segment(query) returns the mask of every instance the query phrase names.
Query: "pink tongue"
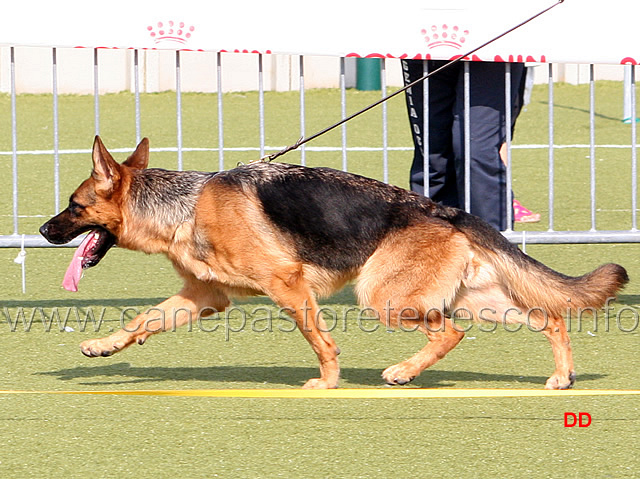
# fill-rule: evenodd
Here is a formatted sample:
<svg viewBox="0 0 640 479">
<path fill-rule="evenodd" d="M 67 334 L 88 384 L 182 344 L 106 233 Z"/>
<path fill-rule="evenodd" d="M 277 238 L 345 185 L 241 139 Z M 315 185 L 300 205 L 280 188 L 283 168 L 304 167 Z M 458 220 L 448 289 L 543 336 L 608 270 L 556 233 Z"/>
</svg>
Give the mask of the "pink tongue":
<svg viewBox="0 0 640 479">
<path fill-rule="evenodd" d="M 75 252 L 73 257 L 66 271 L 62 284 L 64 288 L 69 291 L 76 292 L 78 291 L 78 284 L 81 278 L 82 272 L 82 259 L 88 249 L 89 244 L 93 238 L 95 232 L 90 231 Z"/>
</svg>

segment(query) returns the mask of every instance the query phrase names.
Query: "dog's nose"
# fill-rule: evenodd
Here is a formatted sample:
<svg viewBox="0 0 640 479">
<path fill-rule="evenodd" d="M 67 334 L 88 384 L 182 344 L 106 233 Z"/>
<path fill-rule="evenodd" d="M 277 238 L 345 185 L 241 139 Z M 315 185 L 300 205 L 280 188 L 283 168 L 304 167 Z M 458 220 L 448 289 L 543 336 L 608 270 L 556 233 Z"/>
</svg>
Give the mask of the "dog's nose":
<svg viewBox="0 0 640 479">
<path fill-rule="evenodd" d="M 42 225 L 39 230 L 40 234 L 44 237 L 47 238 L 48 232 L 48 228 L 49 224 L 47 223 L 46 223 Z"/>
</svg>

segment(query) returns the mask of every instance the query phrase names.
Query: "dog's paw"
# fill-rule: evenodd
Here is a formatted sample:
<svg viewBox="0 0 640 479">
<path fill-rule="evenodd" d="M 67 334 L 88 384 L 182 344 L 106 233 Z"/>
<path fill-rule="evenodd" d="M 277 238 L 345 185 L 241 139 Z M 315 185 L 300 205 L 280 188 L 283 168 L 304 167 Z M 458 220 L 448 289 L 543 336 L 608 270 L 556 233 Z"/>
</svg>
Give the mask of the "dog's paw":
<svg viewBox="0 0 640 479">
<path fill-rule="evenodd" d="M 388 368 L 382 373 L 382 377 L 387 384 L 392 385 L 403 385 L 408 383 L 414 379 L 417 375 L 406 366 L 401 363 Z"/>
<path fill-rule="evenodd" d="M 576 375 L 574 371 L 570 371 L 569 375 L 565 375 L 556 373 L 547 380 L 545 384 L 545 389 L 558 389 L 562 390 L 569 389 L 575 384 Z"/>
<path fill-rule="evenodd" d="M 106 357 L 114 354 L 127 347 L 127 344 L 123 341 L 115 341 L 108 337 L 106 338 L 87 340 L 81 343 L 80 347 L 81 351 L 85 356 L 92 357 Z"/>
<path fill-rule="evenodd" d="M 314 378 L 307 381 L 303 387 L 303 389 L 334 389 L 338 387 L 337 383 L 329 382 L 320 378 Z"/>
</svg>

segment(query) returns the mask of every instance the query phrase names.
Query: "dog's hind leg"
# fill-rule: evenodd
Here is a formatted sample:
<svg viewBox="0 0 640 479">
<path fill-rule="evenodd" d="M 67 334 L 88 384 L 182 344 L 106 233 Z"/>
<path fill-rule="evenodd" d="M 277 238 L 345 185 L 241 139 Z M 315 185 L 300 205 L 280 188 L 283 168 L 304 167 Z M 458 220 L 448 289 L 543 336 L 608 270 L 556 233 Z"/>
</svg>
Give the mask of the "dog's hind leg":
<svg viewBox="0 0 640 479">
<path fill-rule="evenodd" d="M 548 326 L 541 331 L 549 341 L 551 345 L 556 365 L 556 369 L 552 376 L 546 382 L 545 389 L 567 389 L 572 387 L 575 382 L 576 376 L 573 363 L 571 346 L 564 319 L 560 318 L 558 319 L 550 320 Z"/>
<path fill-rule="evenodd" d="M 428 338 L 429 342 L 423 349 L 407 360 L 386 369 L 383 373 L 384 380 L 390 384 L 405 384 L 442 358 L 461 341 L 465 333 L 444 316 L 459 290 L 470 256 L 469 246 L 465 237 L 451 228 L 437 222 L 416 225 L 390 235 L 369 259 L 361 271 L 356 288 L 361 303 L 374 309 L 379 315 L 380 320 L 390 327 L 399 327 L 422 331 Z"/>
<path fill-rule="evenodd" d="M 450 319 L 446 318 L 439 312 L 431 312 L 426 322 L 426 328 L 422 320 L 414 326 L 423 332 L 427 335 L 429 342 L 425 347 L 410 358 L 395 365 L 391 366 L 383 371 L 382 376 L 387 384 L 396 385 L 400 385 L 408 383 L 416 377 L 425 369 L 431 366 L 441 359 L 458 344 L 464 336 L 464 332 L 456 328 Z M 411 324 L 411 322 L 403 321 L 403 324 Z"/>
<path fill-rule="evenodd" d="M 223 311 L 230 303 L 226 295 L 221 291 L 208 284 L 199 281 L 194 278 L 187 278 L 182 291 L 157 305 L 138 315 L 123 328 L 111 335 L 103 338 L 87 340 L 80 344 L 82 353 L 89 357 L 110 356 L 135 343 L 142 344 L 153 334 L 174 329 L 202 317 L 210 315 L 217 311 Z"/>
</svg>

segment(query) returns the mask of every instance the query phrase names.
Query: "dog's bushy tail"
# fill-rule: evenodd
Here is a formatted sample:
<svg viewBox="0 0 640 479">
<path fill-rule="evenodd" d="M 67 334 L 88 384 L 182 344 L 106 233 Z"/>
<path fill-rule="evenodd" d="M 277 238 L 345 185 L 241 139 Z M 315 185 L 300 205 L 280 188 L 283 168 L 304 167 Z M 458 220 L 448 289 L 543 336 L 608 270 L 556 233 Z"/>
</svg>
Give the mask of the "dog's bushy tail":
<svg viewBox="0 0 640 479">
<path fill-rule="evenodd" d="M 520 255 L 515 257 L 510 254 L 503 258 L 495 254 L 492 262 L 501 274 L 505 277 L 509 295 L 518 303 L 527 309 L 542 308 L 546 313 L 555 317 L 564 317 L 568 311 L 577 313 L 582 310 L 599 309 L 606 305 L 608 301 L 612 301 L 629 280 L 626 270 L 620 265 L 611 263 L 602 265 L 593 271 L 581 276 L 573 277 L 557 272 L 516 249 Z"/>
</svg>

